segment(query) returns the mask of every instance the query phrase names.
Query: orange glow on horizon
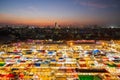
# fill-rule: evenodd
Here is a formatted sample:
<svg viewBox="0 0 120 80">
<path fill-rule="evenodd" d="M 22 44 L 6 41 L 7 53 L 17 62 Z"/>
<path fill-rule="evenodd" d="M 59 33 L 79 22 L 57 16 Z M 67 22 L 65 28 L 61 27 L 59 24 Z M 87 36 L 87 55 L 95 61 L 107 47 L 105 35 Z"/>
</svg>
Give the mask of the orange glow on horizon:
<svg viewBox="0 0 120 80">
<path fill-rule="evenodd" d="M 0 23 L 16 24 L 20 24 L 33 25 L 40 25 L 45 26 L 50 25 L 54 25 L 54 22 L 58 22 L 59 25 L 81 25 L 88 24 L 92 23 L 90 24 L 95 23 L 94 20 L 85 18 L 81 20 L 73 19 L 56 19 L 52 18 L 54 19 L 42 18 L 38 18 L 24 17 L 22 15 L 22 17 L 14 15 L 8 14 L 0 14 Z"/>
</svg>

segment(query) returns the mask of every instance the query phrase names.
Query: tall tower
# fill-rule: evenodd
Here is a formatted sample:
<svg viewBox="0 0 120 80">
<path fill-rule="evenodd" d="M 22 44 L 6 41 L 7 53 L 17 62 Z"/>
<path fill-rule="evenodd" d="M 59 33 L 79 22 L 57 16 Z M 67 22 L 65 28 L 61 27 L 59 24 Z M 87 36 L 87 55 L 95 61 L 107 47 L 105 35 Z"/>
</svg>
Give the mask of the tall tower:
<svg viewBox="0 0 120 80">
<path fill-rule="evenodd" d="M 55 28 L 58 28 L 58 25 L 56 21 L 55 24 Z"/>
</svg>

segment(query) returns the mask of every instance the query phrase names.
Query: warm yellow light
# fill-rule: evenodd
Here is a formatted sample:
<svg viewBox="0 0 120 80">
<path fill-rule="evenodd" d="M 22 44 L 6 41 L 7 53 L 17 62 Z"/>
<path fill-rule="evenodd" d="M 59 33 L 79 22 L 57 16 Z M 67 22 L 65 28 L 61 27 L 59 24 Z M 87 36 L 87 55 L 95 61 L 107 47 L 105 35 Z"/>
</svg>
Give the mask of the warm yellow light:
<svg viewBox="0 0 120 80">
<path fill-rule="evenodd" d="M 69 45 L 72 46 L 73 44 L 73 42 L 70 42 Z"/>
<path fill-rule="evenodd" d="M 105 44 L 103 41 L 102 45 L 104 46 Z"/>
</svg>

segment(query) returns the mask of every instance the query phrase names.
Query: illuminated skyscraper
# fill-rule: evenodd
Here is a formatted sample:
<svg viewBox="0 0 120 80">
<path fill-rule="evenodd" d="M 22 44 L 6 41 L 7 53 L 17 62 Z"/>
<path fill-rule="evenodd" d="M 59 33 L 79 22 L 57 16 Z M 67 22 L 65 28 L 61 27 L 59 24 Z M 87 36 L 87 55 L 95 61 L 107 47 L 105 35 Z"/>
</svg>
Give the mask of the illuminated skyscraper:
<svg viewBox="0 0 120 80">
<path fill-rule="evenodd" d="M 58 25 L 56 21 L 55 24 L 55 28 L 58 28 Z"/>
</svg>

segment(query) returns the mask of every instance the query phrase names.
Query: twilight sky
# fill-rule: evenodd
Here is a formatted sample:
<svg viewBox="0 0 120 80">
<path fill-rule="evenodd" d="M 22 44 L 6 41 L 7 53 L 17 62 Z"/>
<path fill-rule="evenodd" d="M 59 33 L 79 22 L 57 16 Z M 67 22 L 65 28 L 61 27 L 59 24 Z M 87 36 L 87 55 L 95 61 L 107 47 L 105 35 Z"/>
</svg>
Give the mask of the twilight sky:
<svg viewBox="0 0 120 80">
<path fill-rule="evenodd" d="M 51 25 L 55 23 L 53 22 L 57 22 L 60 24 L 67 24 L 65 25 L 72 24 L 78 24 L 76 25 L 85 24 L 119 24 L 120 22 L 120 0 L 0 0 L 0 23 L 7 23 L 28 24 L 45 25 Z"/>
</svg>

